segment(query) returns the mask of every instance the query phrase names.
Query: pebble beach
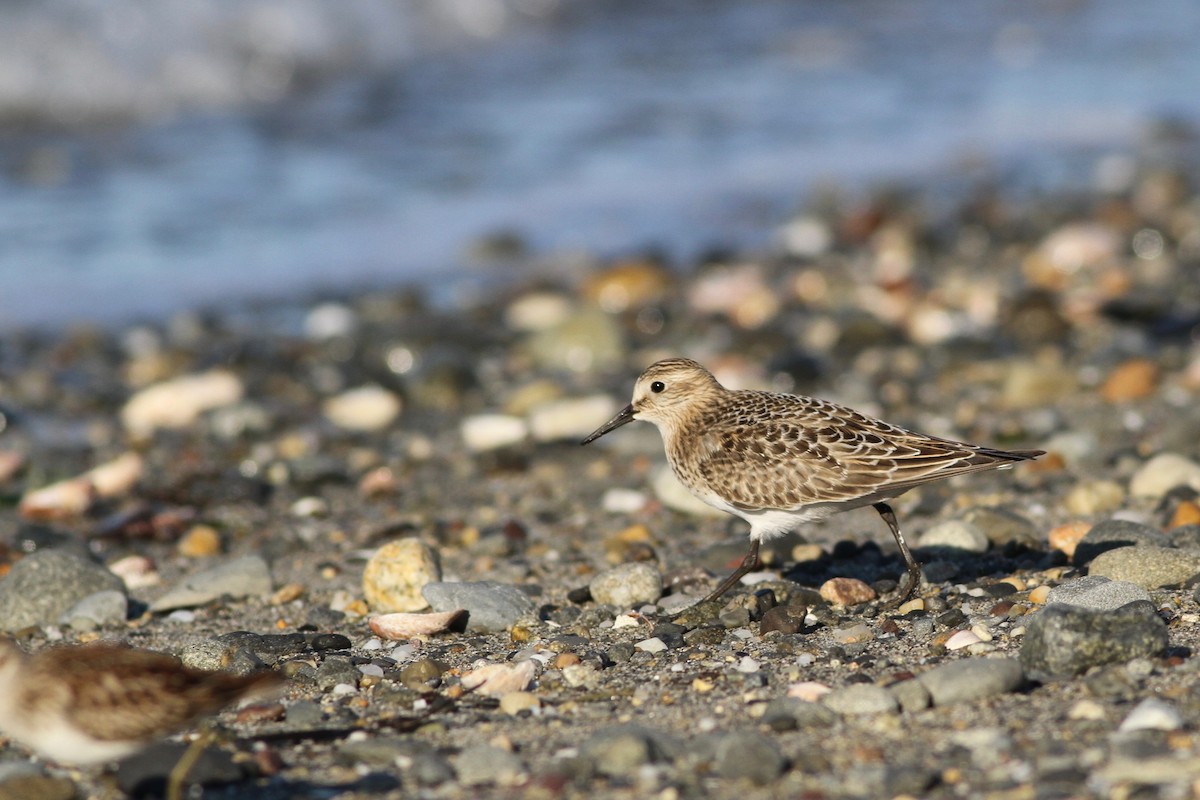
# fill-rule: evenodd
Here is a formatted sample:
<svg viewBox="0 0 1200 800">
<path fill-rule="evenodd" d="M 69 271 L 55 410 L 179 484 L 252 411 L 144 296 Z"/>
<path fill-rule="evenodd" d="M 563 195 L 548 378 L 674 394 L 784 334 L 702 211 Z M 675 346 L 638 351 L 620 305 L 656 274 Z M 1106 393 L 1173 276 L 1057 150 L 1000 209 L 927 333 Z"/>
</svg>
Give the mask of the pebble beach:
<svg viewBox="0 0 1200 800">
<path fill-rule="evenodd" d="M 1200 194 L 1193 174 L 1148 157 L 1128 162 L 1121 182 L 1040 196 L 979 187 L 949 202 L 934 185 L 827 194 L 796 214 L 761 252 L 717 251 L 686 265 L 639 253 L 622 259 L 544 257 L 526 280 L 440 294 L 420 285 L 295 303 L 198 309 L 126 327 L 13 332 L 0 341 L 0 628 L 28 650 L 106 640 L 175 654 L 190 666 L 246 673 L 271 668 L 288 679 L 280 700 L 222 712 L 215 721 L 225 734 L 189 776 L 204 798 L 343 798 L 1194 797 L 1200 790 L 1200 599 Z M 696 501 L 671 476 L 655 429 L 633 424 L 584 449 L 578 442 L 627 402 L 636 375 L 653 360 L 680 354 L 705 364 L 725 386 L 813 394 L 938 437 L 1048 452 L 1036 462 L 920 487 L 895 501 L 902 529 L 925 569 L 926 585 L 897 610 L 884 605 L 904 567 L 886 529 L 871 508 L 840 514 L 764 546 L 764 566 L 719 602 L 694 604 L 743 557 L 747 526 Z M 186 743 L 174 736 L 106 772 L 63 769 L 0 742 L 0 798 L 155 796 Z"/>
</svg>

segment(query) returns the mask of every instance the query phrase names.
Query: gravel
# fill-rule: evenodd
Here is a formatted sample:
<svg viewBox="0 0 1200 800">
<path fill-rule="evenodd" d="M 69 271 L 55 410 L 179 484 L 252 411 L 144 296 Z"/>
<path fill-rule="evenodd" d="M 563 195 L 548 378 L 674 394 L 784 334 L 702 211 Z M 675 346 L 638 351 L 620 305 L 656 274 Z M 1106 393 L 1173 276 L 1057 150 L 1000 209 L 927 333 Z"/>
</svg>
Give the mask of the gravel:
<svg viewBox="0 0 1200 800">
<path fill-rule="evenodd" d="M 196 777 L 229 800 L 313 794 L 365 797 L 808 797 L 1141 796 L 1147 773 L 1164 796 L 1188 796 L 1200 756 L 1197 688 L 1200 618 L 1196 587 L 1200 363 L 1194 182 L 1156 166 L 1136 173 L 1128 190 L 1044 203 L 979 197 L 926 218 L 921 199 L 871 193 L 804 212 L 831 234 L 827 251 L 798 260 L 763 251 L 668 269 L 649 258 L 578 263 L 573 273 L 430 302 L 415 291 L 378 291 L 302 307 L 222 308 L 122 330 L 14 334 L 0 349 L 0 626 L 29 651 L 101 638 L 174 654 L 192 666 L 243 673 L 272 668 L 288 678 L 285 694 L 263 706 L 223 711 L 215 722 L 234 736 L 213 749 L 238 771 L 201 768 Z M 926 582 L 901 609 L 888 605 L 904 566 L 889 535 L 871 509 L 849 512 L 764 544 L 762 568 L 720 601 L 695 605 L 746 553 L 746 525 L 692 498 L 670 474 L 655 430 L 635 423 L 584 449 L 576 442 L 627 402 L 634 377 L 649 360 L 671 353 L 698 358 L 726 383 L 827 396 L 917 430 L 999 446 L 1049 449 L 1039 461 L 925 486 L 893 500 L 902 530 L 921 555 Z M 367 621 L 391 602 L 415 612 L 468 610 L 467 628 L 384 641 Z M 0 773 L 0 792 L 26 779 L 82 797 L 105 792 L 100 774 Z M 1162 258 L 1142 260 L 1128 242 L 1147 230 L 1163 236 Z M 1048 544 L 1051 531 L 1081 535 L 1072 557 Z M 152 750 L 136 762 L 160 777 L 168 756 Z M 410 542 L 385 565 L 370 560 L 392 542 Z M 5 743 L 3 759 L 29 761 L 21 744 Z"/>
</svg>

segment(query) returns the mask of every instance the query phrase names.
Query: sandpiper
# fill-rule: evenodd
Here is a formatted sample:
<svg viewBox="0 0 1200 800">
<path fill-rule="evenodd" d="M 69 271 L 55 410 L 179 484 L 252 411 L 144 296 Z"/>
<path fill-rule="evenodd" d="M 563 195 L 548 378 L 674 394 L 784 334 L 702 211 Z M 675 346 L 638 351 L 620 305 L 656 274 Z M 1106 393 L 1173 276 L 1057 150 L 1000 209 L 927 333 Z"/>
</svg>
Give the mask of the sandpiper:
<svg viewBox="0 0 1200 800">
<path fill-rule="evenodd" d="M 44 757 L 64 765 L 90 765 L 122 759 L 237 700 L 273 690 L 282 682 L 276 673 L 266 672 L 245 676 L 187 668 L 178 659 L 162 653 L 103 643 L 78 646 L 51 647 L 28 656 L 10 639 L 0 638 L 0 733 L 13 738 Z"/>
<path fill-rule="evenodd" d="M 870 505 L 878 511 L 896 540 L 908 571 L 892 604 L 907 601 L 921 581 L 921 571 L 899 529 L 893 509 L 885 502 L 921 484 L 970 472 L 1004 467 L 1043 455 L 1039 450 L 1006 451 L 915 433 L 822 399 L 773 392 L 725 389 L 705 367 L 690 359 L 670 358 L 651 365 L 638 377 L 630 404 L 581 442 L 585 445 L 633 420 L 646 420 L 656 425 L 663 437 L 667 458 L 676 476 L 699 499 L 750 523 L 750 549 L 738 568 L 703 600 L 719 598 L 758 565 L 759 544 L 793 530 L 799 523 L 824 519 L 832 513 Z"/>
</svg>

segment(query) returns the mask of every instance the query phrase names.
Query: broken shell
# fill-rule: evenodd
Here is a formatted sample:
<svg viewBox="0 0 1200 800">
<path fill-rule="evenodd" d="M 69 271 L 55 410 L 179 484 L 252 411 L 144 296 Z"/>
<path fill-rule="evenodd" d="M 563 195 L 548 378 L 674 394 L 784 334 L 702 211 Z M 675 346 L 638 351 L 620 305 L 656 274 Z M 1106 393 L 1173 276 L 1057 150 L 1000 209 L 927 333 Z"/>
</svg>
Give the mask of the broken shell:
<svg viewBox="0 0 1200 800">
<path fill-rule="evenodd" d="M 144 388 L 132 396 L 121 410 L 122 421 L 128 431 L 135 436 L 148 436 L 159 428 L 179 429 L 188 427 L 204 412 L 238 402 L 244 393 L 241 380 L 230 371 L 217 369 L 204 373 L 182 376 Z"/>
<path fill-rule="evenodd" d="M 408 613 L 402 612 L 371 616 L 367 622 L 371 630 L 380 637 L 391 640 L 402 640 L 444 632 L 452 629 L 468 613 L 463 609 L 444 612 L 422 613 Z"/>
<path fill-rule="evenodd" d="M 79 516 L 87 510 L 95 499 L 116 497 L 127 493 L 141 477 L 143 470 L 143 460 L 138 454 L 130 452 L 96 467 L 80 476 L 55 483 L 26 493 L 18 509 L 24 517 L 36 519 L 58 519 Z"/>
<path fill-rule="evenodd" d="M 108 566 L 109 571 L 122 578 L 127 589 L 131 590 L 154 586 L 160 583 L 161 579 L 153 561 L 145 556 L 137 555 L 130 555 L 117 560 Z"/>
<path fill-rule="evenodd" d="M 464 688 L 472 690 L 481 695 L 497 697 L 512 692 L 525 690 L 533 681 L 537 673 L 537 664 L 531 660 L 525 660 L 508 664 L 489 664 L 470 671 L 462 675 L 461 682 Z"/>
<path fill-rule="evenodd" d="M 144 463 L 142 457 L 136 453 L 128 452 L 111 461 L 93 468 L 82 477 L 90 481 L 98 497 L 107 498 L 123 495 L 131 489 L 142 476 Z"/>
</svg>

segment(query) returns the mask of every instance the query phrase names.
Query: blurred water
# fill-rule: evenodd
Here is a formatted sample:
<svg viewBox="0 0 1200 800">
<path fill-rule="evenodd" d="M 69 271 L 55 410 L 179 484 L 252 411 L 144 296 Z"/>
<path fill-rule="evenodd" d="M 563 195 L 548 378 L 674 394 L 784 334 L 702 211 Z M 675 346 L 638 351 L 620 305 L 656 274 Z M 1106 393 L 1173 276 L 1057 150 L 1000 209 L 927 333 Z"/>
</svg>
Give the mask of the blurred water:
<svg viewBox="0 0 1200 800">
<path fill-rule="evenodd" d="M 683 258 L 709 245 L 757 243 L 817 184 L 943 173 L 968 160 L 1028 164 L 1048 181 L 1081 179 L 1056 160 L 1062 153 L 1129 149 L 1156 119 L 1200 123 L 1200 4 L 1185 0 L 1133 5 L 1119 0 L 947 4 L 936 0 L 753 0 L 677 3 L 625 0 L 444 0 L 434 3 L 370 0 L 43 0 L 0 4 L 0 326 L 99 321 L 326 287 L 387 284 L 457 272 L 469 241 L 498 230 L 516 230 L 538 251 L 573 248 L 613 252 L 655 243 Z"/>
</svg>

